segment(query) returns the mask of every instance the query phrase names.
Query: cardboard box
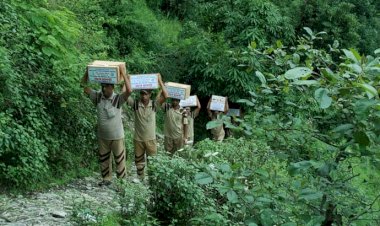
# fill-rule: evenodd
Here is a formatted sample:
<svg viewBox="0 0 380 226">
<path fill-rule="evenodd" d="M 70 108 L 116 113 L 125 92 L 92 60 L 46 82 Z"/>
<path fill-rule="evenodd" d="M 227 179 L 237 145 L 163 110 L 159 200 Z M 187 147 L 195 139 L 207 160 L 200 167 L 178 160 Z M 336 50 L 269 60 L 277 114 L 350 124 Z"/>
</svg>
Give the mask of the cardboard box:
<svg viewBox="0 0 380 226">
<path fill-rule="evenodd" d="M 106 83 L 111 84 L 115 84 L 123 80 L 123 75 L 126 75 L 126 67 L 125 62 L 102 61 L 101 61 L 95 61 L 93 62 L 87 66 L 87 71 L 90 83 L 91 82 Z"/>
<path fill-rule="evenodd" d="M 230 108 L 227 114 L 227 116 L 233 116 L 240 117 L 241 116 L 240 109 L 232 109 Z"/>
<path fill-rule="evenodd" d="M 219 111 L 224 112 L 226 97 L 214 95 L 212 95 L 210 107 L 210 110 L 217 111 Z"/>
<path fill-rule="evenodd" d="M 190 107 L 197 106 L 197 97 L 198 96 L 195 95 L 191 96 L 188 98 L 184 100 L 181 100 L 179 104 L 181 108 L 182 107 Z"/>
<path fill-rule="evenodd" d="M 132 75 L 130 76 L 131 86 L 132 90 L 147 89 L 156 89 L 159 87 L 158 82 L 158 74 L 135 74 L 137 75 Z"/>
<path fill-rule="evenodd" d="M 191 86 L 189 85 L 170 82 L 169 82 L 165 85 L 168 92 L 170 98 L 178 99 L 183 100 L 187 99 L 190 95 Z"/>
</svg>

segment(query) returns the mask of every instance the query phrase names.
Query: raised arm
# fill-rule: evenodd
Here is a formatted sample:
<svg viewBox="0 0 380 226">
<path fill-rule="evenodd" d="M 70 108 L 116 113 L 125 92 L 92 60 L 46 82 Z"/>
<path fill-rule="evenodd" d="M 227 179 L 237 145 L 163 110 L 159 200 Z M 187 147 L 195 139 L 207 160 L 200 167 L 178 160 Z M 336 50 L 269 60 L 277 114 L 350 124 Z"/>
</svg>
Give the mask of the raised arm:
<svg viewBox="0 0 380 226">
<path fill-rule="evenodd" d="M 123 73 L 124 83 L 122 90 L 122 94 L 120 95 L 123 95 L 124 100 L 127 100 L 131 93 L 132 93 L 132 89 L 130 83 L 130 76 L 128 76 L 124 74 Z"/>
<path fill-rule="evenodd" d="M 85 94 L 90 95 L 92 89 L 89 87 L 88 86 L 88 72 L 87 69 L 84 75 L 81 80 L 81 83 L 80 84 L 84 91 L 84 93 L 87 93 Z"/>
<path fill-rule="evenodd" d="M 209 118 L 213 119 L 212 118 L 212 113 L 210 108 L 211 102 L 211 97 L 208 102 L 207 109 L 208 114 Z"/>
<path fill-rule="evenodd" d="M 194 111 L 194 117 L 197 117 L 199 114 L 201 107 L 200 101 L 199 100 L 197 96 L 196 95 L 197 106 L 195 110 Z"/>
<path fill-rule="evenodd" d="M 229 110 L 228 99 L 228 97 L 226 97 L 225 102 L 224 114 L 227 114 Z"/>
<path fill-rule="evenodd" d="M 187 112 L 188 111 L 184 110 L 183 115 L 183 120 L 182 118 L 183 122 L 182 121 L 183 125 L 183 141 L 184 145 L 186 145 L 188 136 L 188 117 Z"/>
<path fill-rule="evenodd" d="M 158 82 L 161 88 L 161 89 L 158 95 L 157 96 L 157 100 L 159 103 L 159 105 L 162 105 L 168 97 L 168 95 L 167 91 L 163 82 L 160 74 L 158 74 Z"/>
</svg>

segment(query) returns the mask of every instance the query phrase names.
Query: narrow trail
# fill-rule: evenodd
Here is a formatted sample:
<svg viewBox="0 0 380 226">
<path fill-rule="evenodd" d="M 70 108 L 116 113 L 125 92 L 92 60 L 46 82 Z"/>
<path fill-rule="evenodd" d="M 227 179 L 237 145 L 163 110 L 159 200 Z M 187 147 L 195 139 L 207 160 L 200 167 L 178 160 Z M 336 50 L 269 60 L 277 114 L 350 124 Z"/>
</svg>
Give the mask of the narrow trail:
<svg viewBox="0 0 380 226">
<path fill-rule="evenodd" d="M 95 174 L 92 176 L 78 179 L 66 185 L 53 188 L 40 192 L 24 195 L 0 195 L 0 225 L 14 226 L 39 225 L 75 225 L 73 218 L 73 214 L 78 214 L 74 211 L 84 203 L 94 209 L 99 208 L 106 212 L 112 212 L 119 211 L 121 207 L 118 200 L 117 185 L 113 184 L 107 187 L 103 186 L 99 187 L 97 183 L 99 182 L 99 176 Z M 82 214 L 81 216 L 77 216 L 89 221 L 95 220 L 95 218 L 89 214 Z"/>
</svg>

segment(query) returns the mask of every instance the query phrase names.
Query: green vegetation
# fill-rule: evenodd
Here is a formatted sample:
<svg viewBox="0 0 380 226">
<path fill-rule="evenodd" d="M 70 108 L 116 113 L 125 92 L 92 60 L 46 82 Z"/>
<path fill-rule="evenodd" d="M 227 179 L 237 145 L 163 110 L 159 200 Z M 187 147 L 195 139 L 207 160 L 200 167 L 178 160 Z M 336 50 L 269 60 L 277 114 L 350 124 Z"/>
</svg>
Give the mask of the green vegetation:
<svg viewBox="0 0 380 226">
<path fill-rule="evenodd" d="M 149 175 L 149 186 L 124 183 L 118 185 L 122 210 L 114 213 L 104 213 L 100 210 L 93 210 L 84 203 L 76 208 L 73 220 L 80 224 L 92 224 L 79 216 L 88 213 L 95 216 L 99 225 L 275 225 L 380 225 L 379 171 L 380 167 L 380 65 L 379 4 L 374 1 L 263 1 L 259 0 L 215 1 L 150 0 L 142 1 L 123 0 L 27 1 L 0 1 L 0 178 L 0 185 L 10 185 L 9 189 L 28 186 L 34 189 L 56 180 L 65 180 L 86 173 L 83 169 L 96 169 L 95 110 L 79 88 L 79 80 L 87 63 L 94 59 L 127 61 L 129 73 L 160 72 L 165 80 L 188 83 L 204 103 L 211 94 L 224 95 L 244 108 L 244 117 L 233 121 L 227 117 L 207 125 L 211 127 L 223 123 L 234 132 L 234 136 L 221 144 L 206 139 L 172 157 L 161 154 L 150 160 Z M 133 164 L 131 132 L 126 125 L 126 146 L 130 152 L 128 165 Z M 204 118 L 197 120 L 197 137 L 206 137 Z"/>
</svg>

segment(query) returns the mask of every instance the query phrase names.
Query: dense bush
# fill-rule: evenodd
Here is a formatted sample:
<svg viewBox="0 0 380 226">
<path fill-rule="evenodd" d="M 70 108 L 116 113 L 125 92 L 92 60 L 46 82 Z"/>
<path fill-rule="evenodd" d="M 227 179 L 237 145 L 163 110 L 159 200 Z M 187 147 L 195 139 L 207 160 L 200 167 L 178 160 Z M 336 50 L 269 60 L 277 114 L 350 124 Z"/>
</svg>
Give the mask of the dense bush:
<svg viewBox="0 0 380 226">
<path fill-rule="evenodd" d="M 71 48 L 78 40 L 80 25 L 76 22 L 73 14 L 66 10 L 49 10 L 44 3 L 20 3 L 12 1 L 8 3 L 2 2 L 0 18 L 2 35 L 0 41 L 2 47 L 0 52 L 1 66 L 0 80 L 2 81 L 2 87 L 0 91 L 1 105 L 0 150 L 0 180 L 5 183 L 10 182 L 18 186 L 25 185 L 44 180 L 58 172 L 47 173 L 53 168 L 73 168 L 79 164 L 89 165 L 86 159 L 91 159 L 94 137 L 93 132 L 94 117 L 89 104 L 81 96 L 81 90 L 77 84 L 77 78 L 80 71 L 79 67 L 75 66 L 80 60 L 78 52 Z"/>
<path fill-rule="evenodd" d="M 251 46 L 246 49 L 247 54 L 239 59 L 244 68 L 256 67 L 248 59 L 252 54 L 264 67 L 254 72 L 259 82 L 252 87 L 251 98 L 238 101 L 247 105 L 247 113 L 242 120 L 237 119 L 240 125 L 236 126 L 225 120 L 225 125 L 237 131 L 246 133 L 256 143 L 264 143 L 276 152 L 264 151 L 271 158 L 266 175 L 277 174 L 279 178 L 267 180 L 266 184 L 276 187 L 275 191 L 281 191 L 280 187 L 288 189 L 282 190 L 287 202 L 281 204 L 281 196 L 275 196 L 276 205 L 272 203 L 265 216 L 270 216 L 271 222 L 258 217 L 260 212 L 254 214 L 254 222 L 266 225 L 290 221 L 299 224 L 316 224 L 329 225 L 333 223 L 338 225 L 367 223 L 377 224 L 377 211 L 379 206 L 375 204 L 379 198 L 372 184 L 367 183 L 368 175 L 362 171 L 368 167 L 371 172 L 375 172 L 379 161 L 379 101 L 378 86 L 380 66 L 378 56 L 379 50 L 375 51 L 375 56 L 362 56 L 353 49 L 337 49 L 336 44 L 327 51 L 313 48 L 313 43 L 322 33 L 315 34 L 306 27 L 306 34 L 295 48 L 288 48 L 278 44 L 262 50 Z M 238 157 L 227 156 L 221 160 L 229 159 L 229 165 L 217 165 L 216 170 L 209 167 L 202 173 L 198 175 L 199 182 L 218 188 L 221 179 L 228 171 L 232 178 L 245 178 L 243 173 L 234 175 L 233 164 Z M 221 154 L 230 152 L 222 147 L 217 148 L 210 146 L 217 151 L 216 160 Z M 240 153 L 247 144 L 242 145 L 232 145 L 231 149 L 236 150 Z M 229 201 L 241 196 L 237 191 L 230 192 Z M 282 160 L 286 165 L 280 166 L 280 174 L 275 160 Z M 262 193 L 267 195 L 273 193 L 272 188 Z M 286 218 L 298 212 L 296 219 Z M 251 164 L 260 166 L 265 161 L 255 162 Z M 380 175 L 375 173 L 372 177 L 376 178 Z M 209 126 L 217 125 L 214 121 Z M 245 162 L 242 166 L 250 165 Z M 293 203 L 291 207 L 286 203 Z M 246 219 L 241 216 L 240 221 Z M 349 211 L 345 206 L 350 206 Z M 236 202 L 241 205 L 242 201 Z"/>
<path fill-rule="evenodd" d="M 307 26 L 314 30 L 325 31 L 330 35 L 316 44 L 324 49 L 326 44 L 331 43 L 337 39 L 343 48 L 358 48 L 362 52 L 366 54 L 371 54 L 374 50 L 378 48 L 378 44 L 380 40 L 379 30 L 380 26 L 379 13 L 380 8 L 377 0 L 367 0 L 359 1 L 355 0 L 337 1 L 316 0 L 306 1 L 299 0 L 293 1 L 273 0 L 271 1 L 281 9 L 282 14 L 290 18 L 290 23 L 294 28 L 296 33 L 302 32 L 303 27 Z"/>
<path fill-rule="evenodd" d="M 123 223 L 126 225 L 156 225 L 158 224 L 154 218 L 150 214 L 148 211 L 149 202 L 152 195 L 150 190 L 146 187 L 139 184 L 135 184 L 127 182 L 122 181 L 118 186 L 121 191 L 119 195 L 119 200 L 121 207 L 121 215 L 124 219 Z"/>
<path fill-rule="evenodd" d="M 30 185 L 60 174 L 62 169 L 89 168 L 94 159 L 95 139 L 94 132 L 95 116 L 93 107 L 83 95 L 78 83 L 86 64 L 94 59 L 113 59 L 127 62 L 130 73 L 161 72 L 165 81 L 185 82 L 192 85 L 192 91 L 205 101 L 211 94 L 228 95 L 230 102 L 238 102 L 244 111 L 244 117 L 232 120 L 226 117 L 208 124 L 208 128 L 223 123 L 239 138 L 220 143 L 205 140 L 173 157 L 159 155 L 151 160 L 149 168 L 149 192 L 144 190 L 146 196 L 151 195 L 149 204 L 143 196 L 136 196 L 133 206 L 125 206 L 123 214 L 127 224 L 147 223 L 151 224 L 234 225 L 238 224 L 259 225 L 374 225 L 379 224 L 378 188 L 380 157 L 380 130 L 379 97 L 380 49 L 375 50 L 378 43 L 378 7 L 374 1 L 276 1 L 244 0 L 234 1 L 162 0 L 136 1 L 122 0 L 36 1 L 22 2 L 13 0 L 0 2 L 0 141 L 0 184 Z M 120 193 L 123 202 L 130 199 L 137 186 L 130 185 L 131 189 Z M 132 150 L 131 131 L 126 131 L 127 149 Z M 366 53 L 362 55 L 352 47 L 358 47 Z"/>
<path fill-rule="evenodd" d="M 173 158 L 165 154 L 161 154 L 151 159 L 148 169 L 149 179 L 149 185 L 152 195 L 150 211 L 152 211 L 158 219 L 164 223 L 178 224 L 182 225 L 187 224 L 195 217 L 205 216 L 205 210 L 208 210 L 212 205 L 199 186 L 194 181 L 194 177 L 196 170 L 191 163 L 181 158 L 173 157 Z M 210 219 L 211 222 L 220 219 Z"/>
</svg>

